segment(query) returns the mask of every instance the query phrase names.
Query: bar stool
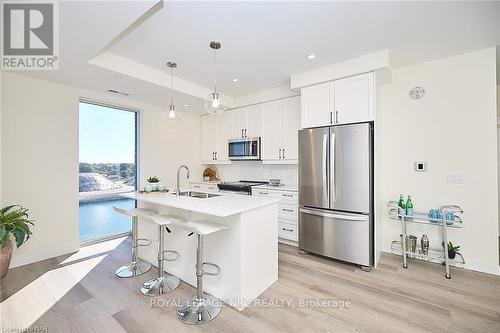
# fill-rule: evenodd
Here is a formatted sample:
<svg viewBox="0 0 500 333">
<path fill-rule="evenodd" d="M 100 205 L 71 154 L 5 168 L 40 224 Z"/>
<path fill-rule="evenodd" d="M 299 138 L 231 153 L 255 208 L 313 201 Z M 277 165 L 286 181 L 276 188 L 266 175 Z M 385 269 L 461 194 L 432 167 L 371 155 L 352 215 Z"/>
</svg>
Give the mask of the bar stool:
<svg viewBox="0 0 500 333">
<path fill-rule="evenodd" d="M 152 215 L 157 213 L 152 210 L 141 208 L 125 209 L 118 207 L 112 207 L 117 212 L 132 217 L 132 260 L 130 264 L 121 267 L 116 270 L 116 275 L 121 278 L 128 278 L 138 276 L 143 274 L 150 270 L 152 266 L 151 264 L 145 261 L 138 259 L 137 247 L 142 246 L 149 246 L 151 243 L 151 241 L 147 239 L 138 239 L 138 217 L 141 217 L 145 215 Z M 140 242 L 146 242 L 141 244 Z"/>
<path fill-rule="evenodd" d="M 178 287 L 180 283 L 180 279 L 164 272 L 164 261 L 175 261 L 179 256 L 178 252 L 169 250 L 164 250 L 164 234 L 165 230 L 170 233 L 167 225 L 172 224 L 174 221 L 180 223 L 185 223 L 186 220 L 178 217 L 167 215 L 158 215 L 154 216 L 145 216 L 145 218 L 157 224 L 158 226 L 158 273 L 157 277 L 145 282 L 141 286 L 141 293 L 146 296 L 154 297 L 169 293 Z M 170 260 L 165 257 L 168 253 L 172 253 L 176 256 Z"/>
<path fill-rule="evenodd" d="M 203 293 L 203 275 L 210 275 L 215 276 L 220 274 L 220 267 L 213 263 L 203 262 L 203 254 L 204 236 L 220 231 L 228 227 L 221 225 L 204 221 L 195 221 L 183 222 L 173 221 L 171 225 L 187 230 L 191 234 L 195 233 L 197 237 L 196 250 L 196 265 L 197 287 L 197 296 L 183 301 L 177 310 L 177 316 L 184 323 L 196 325 L 207 323 L 216 317 L 221 312 L 221 301 L 214 297 Z M 213 272 L 205 271 L 205 266 L 213 267 L 217 270 Z"/>
</svg>

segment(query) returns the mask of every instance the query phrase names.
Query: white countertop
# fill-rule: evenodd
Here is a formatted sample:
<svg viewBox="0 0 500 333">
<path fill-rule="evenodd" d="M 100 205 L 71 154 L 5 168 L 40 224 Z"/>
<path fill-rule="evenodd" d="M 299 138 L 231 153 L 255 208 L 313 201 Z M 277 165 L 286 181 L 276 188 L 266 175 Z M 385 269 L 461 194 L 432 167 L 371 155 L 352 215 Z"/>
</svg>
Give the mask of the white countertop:
<svg viewBox="0 0 500 333">
<path fill-rule="evenodd" d="M 254 188 L 261 189 L 269 190 L 282 191 L 291 191 L 298 192 L 298 187 L 296 186 L 282 185 L 284 186 L 272 186 L 264 185 L 260 185 L 258 186 L 254 186 Z"/>
<path fill-rule="evenodd" d="M 132 199 L 149 203 L 171 207 L 220 217 L 226 217 L 275 203 L 279 202 L 280 198 L 253 196 L 225 193 L 219 193 L 219 196 L 208 198 L 196 198 L 184 196 L 177 197 L 173 192 L 163 193 L 149 193 L 141 194 L 137 192 L 122 194 L 121 196 Z"/>
</svg>

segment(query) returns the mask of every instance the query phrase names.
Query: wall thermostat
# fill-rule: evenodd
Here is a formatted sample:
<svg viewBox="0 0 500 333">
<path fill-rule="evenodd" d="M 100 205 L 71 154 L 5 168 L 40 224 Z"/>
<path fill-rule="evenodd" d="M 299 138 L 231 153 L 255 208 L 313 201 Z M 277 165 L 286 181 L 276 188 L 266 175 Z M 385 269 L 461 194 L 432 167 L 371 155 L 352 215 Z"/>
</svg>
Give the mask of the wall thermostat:
<svg viewBox="0 0 500 333">
<path fill-rule="evenodd" d="M 414 166 L 415 171 L 420 172 L 428 171 L 427 170 L 427 162 L 425 161 L 415 161 Z"/>
</svg>

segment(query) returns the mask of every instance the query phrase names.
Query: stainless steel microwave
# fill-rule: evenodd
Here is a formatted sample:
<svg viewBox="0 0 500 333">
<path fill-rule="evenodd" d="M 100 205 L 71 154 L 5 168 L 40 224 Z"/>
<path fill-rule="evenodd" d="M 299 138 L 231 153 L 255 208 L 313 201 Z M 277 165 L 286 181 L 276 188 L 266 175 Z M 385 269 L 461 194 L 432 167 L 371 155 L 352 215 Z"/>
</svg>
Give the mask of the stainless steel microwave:
<svg viewBox="0 0 500 333">
<path fill-rule="evenodd" d="M 251 160 L 261 160 L 261 137 L 254 137 L 252 138 L 246 138 L 230 139 L 228 142 L 229 159 L 234 161 Z"/>
</svg>

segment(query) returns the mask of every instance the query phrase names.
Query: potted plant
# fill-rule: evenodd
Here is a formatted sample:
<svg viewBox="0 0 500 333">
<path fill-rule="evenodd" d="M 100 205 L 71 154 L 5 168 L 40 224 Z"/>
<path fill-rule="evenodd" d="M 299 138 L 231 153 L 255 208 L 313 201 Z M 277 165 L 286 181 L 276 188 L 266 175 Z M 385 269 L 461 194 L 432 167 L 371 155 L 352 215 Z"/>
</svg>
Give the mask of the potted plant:
<svg viewBox="0 0 500 333">
<path fill-rule="evenodd" d="M 12 205 L 0 209 L 0 280 L 6 276 L 12 256 L 12 251 L 13 247 L 10 235 L 14 236 L 17 248 L 18 248 L 29 239 L 31 234 L 30 225 L 33 226 L 33 221 L 28 219 L 27 209 L 19 205 Z"/>
<path fill-rule="evenodd" d="M 451 243 L 453 242 L 448 242 L 448 258 L 450 259 L 454 259 L 457 253 L 459 253 L 460 246 L 455 246 Z M 444 242 L 442 242 L 442 245 L 444 249 Z"/>
<path fill-rule="evenodd" d="M 158 190 L 158 184 L 160 181 L 161 180 L 157 177 L 155 176 L 147 178 L 147 181 L 150 185 L 152 190 L 154 191 Z"/>
</svg>

